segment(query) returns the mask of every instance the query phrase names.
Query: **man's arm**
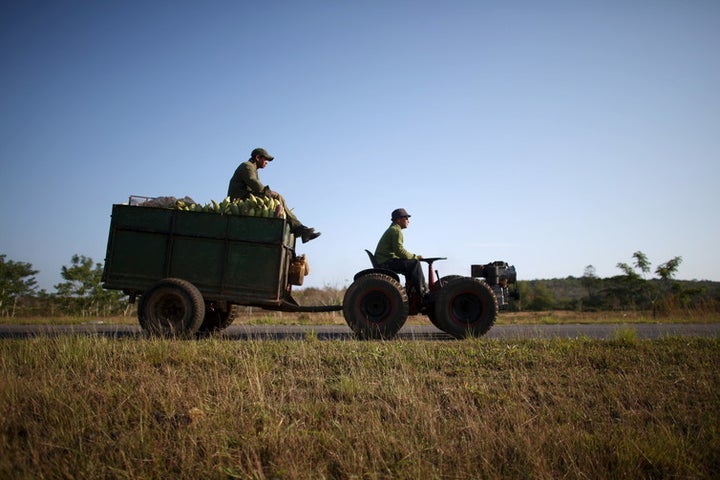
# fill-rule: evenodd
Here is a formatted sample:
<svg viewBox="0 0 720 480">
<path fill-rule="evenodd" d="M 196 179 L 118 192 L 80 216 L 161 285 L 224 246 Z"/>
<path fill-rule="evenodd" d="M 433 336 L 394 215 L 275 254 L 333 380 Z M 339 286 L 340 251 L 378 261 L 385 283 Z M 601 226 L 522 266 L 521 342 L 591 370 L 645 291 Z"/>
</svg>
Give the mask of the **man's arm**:
<svg viewBox="0 0 720 480">
<path fill-rule="evenodd" d="M 258 195 L 269 194 L 270 190 L 269 187 L 260 182 L 257 172 L 257 168 L 248 164 L 243 164 L 241 167 L 241 178 L 252 194 Z"/>
</svg>

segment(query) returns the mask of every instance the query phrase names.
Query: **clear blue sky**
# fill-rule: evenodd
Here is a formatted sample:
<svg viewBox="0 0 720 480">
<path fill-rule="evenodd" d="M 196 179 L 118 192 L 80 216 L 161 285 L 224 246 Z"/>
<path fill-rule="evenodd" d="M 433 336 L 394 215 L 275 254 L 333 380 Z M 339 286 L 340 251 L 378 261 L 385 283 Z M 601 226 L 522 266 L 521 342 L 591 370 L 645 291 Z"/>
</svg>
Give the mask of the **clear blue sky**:
<svg viewBox="0 0 720 480">
<path fill-rule="evenodd" d="M 104 260 L 112 204 L 126 202 L 130 195 L 191 197 L 200 203 L 224 199 L 230 175 L 256 145 L 267 148 L 276 158 L 261 174 L 262 180 L 284 195 L 302 221 L 323 232 L 321 238 L 297 248 L 308 256 L 312 270 L 305 286 L 348 286 L 355 272 L 370 265 L 363 249 L 374 249 L 393 208 L 405 207 L 413 216 L 404 238 L 407 249 L 426 256 L 446 256 L 449 260 L 435 264 L 442 274 L 469 274 L 469 265 L 503 259 L 516 266 L 521 280 L 581 276 L 590 263 L 601 278 L 618 274 L 617 262 L 631 263 L 633 251 L 645 251 L 654 267 L 676 256 L 684 257 L 676 278 L 720 280 L 720 187 L 720 1 L 644 0 L 614 1 L 265 1 L 60 1 L 5 0 L 0 5 L 0 254 L 34 265 L 40 286 L 51 292 L 74 253 Z"/>
</svg>

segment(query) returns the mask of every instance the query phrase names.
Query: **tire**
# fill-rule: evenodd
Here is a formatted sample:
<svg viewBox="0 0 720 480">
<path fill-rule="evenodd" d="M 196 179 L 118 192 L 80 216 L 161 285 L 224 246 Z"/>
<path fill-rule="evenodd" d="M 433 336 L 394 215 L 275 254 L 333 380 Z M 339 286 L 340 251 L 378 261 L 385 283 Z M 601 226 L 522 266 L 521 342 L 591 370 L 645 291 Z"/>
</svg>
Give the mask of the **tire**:
<svg viewBox="0 0 720 480">
<path fill-rule="evenodd" d="M 240 311 L 238 305 L 231 305 L 228 311 L 216 309 L 210 309 L 206 307 L 203 321 L 199 328 L 198 333 L 201 334 L 210 334 L 219 332 L 230 326 L 239 315 Z"/>
<path fill-rule="evenodd" d="M 197 332 L 205 317 L 205 306 L 202 295 L 194 285 L 184 280 L 175 278 L 167 278 L 157 283 L 142 295 L 138 308 L 138 316 L 140 325 L 149 335 L 154 336 L 172 338 L 191 338 Z"/>
<path fill-rule="evenodd" d="M 452 281 L 459 278 L 468 278 L 461 275 L 449 275 L 441 277 L 438 281 L 438 283 L 444 286 L 451 282 Z"/>
<path fill-rule="evenodd" d="M 426 313 L 429 319 L 434 326 L 441 330 L 442 329 L 437 319 L 435 312 L 435 304 L 433 301 L 433 305 L 429 305 Z M 457 278 L 464 278 L 460 275 L 448 275 L 439 279 L 436 283 L 438 285 L 445 285 L 451 281 Z"/>
<path fill-rule="evenodd" d="M 486 282 L 471 277 L 462 277 L 448 281 L 446 286 L 439 291 L 435 305 L 435 316 L 438 328 L 457 338 L 476 337 L 484 335 L 493 325 L 497 316 L 498 308 L 497 300 L 493 292 Z"/>
<path fill-rule="evenodd" d="M 343 302 L 343 314 L 348 325 L 358 338 L 365 340 L 370 339 L 392 339 L 402 327 L 407 319 L 409 307 L 407 297 L 399 282 L 388 275 L 377 273 L 364 275 L 358 278 L 351 284 L 345 294 Z"/>
</svg>

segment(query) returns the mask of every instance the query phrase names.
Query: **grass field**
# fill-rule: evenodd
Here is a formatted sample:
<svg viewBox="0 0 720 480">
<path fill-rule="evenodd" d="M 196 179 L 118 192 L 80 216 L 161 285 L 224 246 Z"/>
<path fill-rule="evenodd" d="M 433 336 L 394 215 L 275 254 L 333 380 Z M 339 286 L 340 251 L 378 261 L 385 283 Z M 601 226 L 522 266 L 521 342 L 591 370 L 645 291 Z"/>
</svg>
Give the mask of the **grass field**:
<svg viewBox="0 0 720 480">
<path fill-rule="evenodd" d="M 655 317 L 649 312 L 585 312 L 563 311 L 544 311 L 542 312 L 501 312 L 496 319 L 496 325 L 519 324 L 550 324 L 573 323 L 589 324 L 598 323 L 609 324 L 630 323 L 720 323 L 720 314 L 712 312 L 691 312 L 659 317 Z M 346 324 L 341 312 L 307 313 L 293 313 L 268 311 L 256 308 L 247 308 L 234 323 L 239 324 L 335 325 Z M 93 322 L 100 322 L 107 324 L 138 325 L 137 316 L 131 315 L 102 318 L 70 316 L 44 317 L 0 317 L 0 324 L 33 324 L 37 325 L 54 324 L 79 324 Z M 431 324 L 425 315 L 408 316 L 407 324 Z"/>
<path fill-rule="evenodd" d="M 63 337 L 0 341 L 0 478 L 146 479 L 157 478 L 265 479 L 318 478 L 338 479 L 663 478 L 720 478 L 720 339 L 667 338 L 659 341 L 638 340 L 629 329 L 609 341 L 571 340 L 498 341 L 483 339 L 452 342 L 412 341 L 370 342 L 336 341 L 231 341 L 214 338 L 192 341 Z"/>
</svg>

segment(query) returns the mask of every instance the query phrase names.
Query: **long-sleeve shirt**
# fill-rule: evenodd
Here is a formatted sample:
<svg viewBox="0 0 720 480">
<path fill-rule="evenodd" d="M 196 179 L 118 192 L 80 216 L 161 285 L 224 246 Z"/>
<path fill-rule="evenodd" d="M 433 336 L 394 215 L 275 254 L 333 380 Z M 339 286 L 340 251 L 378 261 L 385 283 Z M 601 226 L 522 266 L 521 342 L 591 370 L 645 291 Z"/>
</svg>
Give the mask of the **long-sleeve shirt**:
<svg viewBox="0 0 720 480">
<path fill-rule="evenodd" d="M 418 255 L 408 252 L 403 245 L 403 235 L 401 227 L 397 223 L 392 223 L 388 229 L 383 234 L 378 243 L 374 254 L 377 263 L 380 265 L 392 259 L 416 259 Z"/>
<path fill-rule="evenodd" d="M 248 160 L 240 164 L 234 173 L 229 183 L 228 191 L 227 195 L 232 199 L 238 198 L 243 199 L 248 197 L 251 192 L 255 195 L 268 194 L 270 189 L 259 180 L 256 163 Z"/>
</svg>

